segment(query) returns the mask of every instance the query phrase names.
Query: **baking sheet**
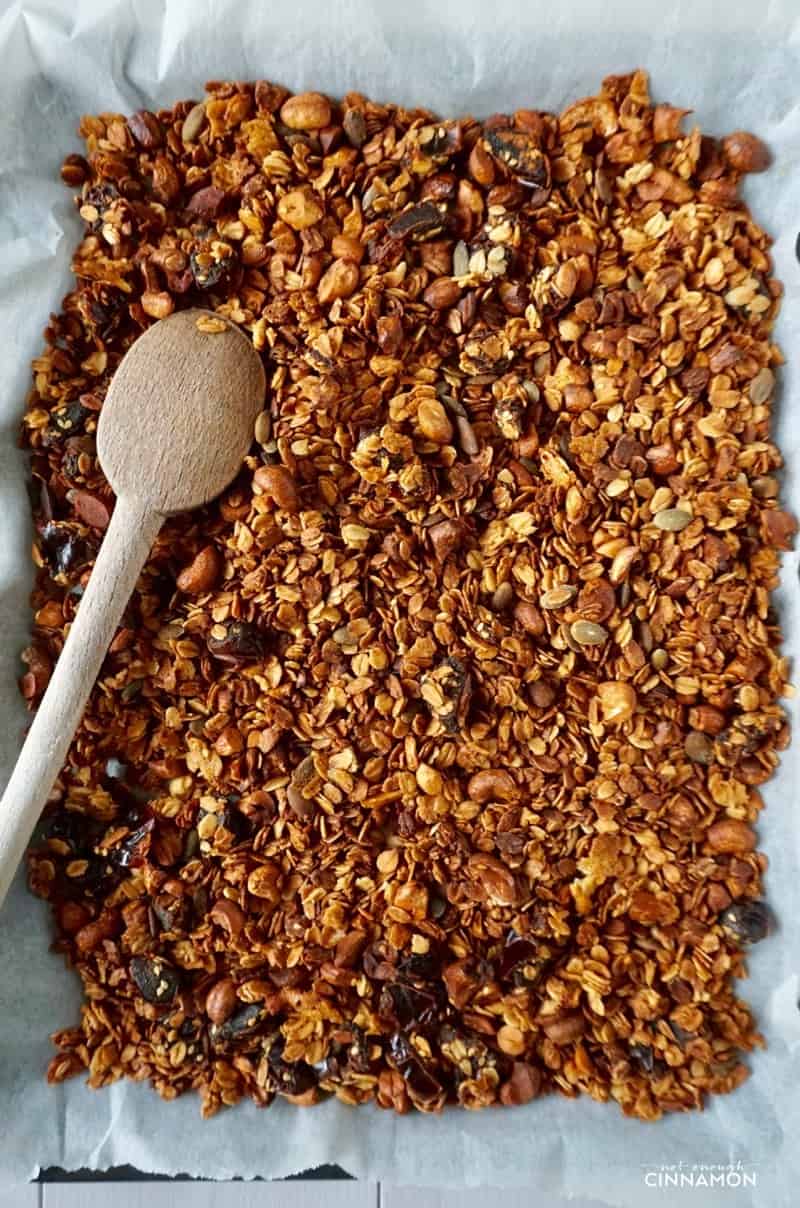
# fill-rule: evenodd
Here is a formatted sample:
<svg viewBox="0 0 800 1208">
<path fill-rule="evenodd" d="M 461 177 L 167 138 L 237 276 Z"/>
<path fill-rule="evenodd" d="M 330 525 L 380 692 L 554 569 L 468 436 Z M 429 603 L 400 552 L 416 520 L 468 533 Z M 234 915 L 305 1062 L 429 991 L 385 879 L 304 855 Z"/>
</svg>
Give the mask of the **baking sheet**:
<svg viewBox="0 0 800 1208">
<path fill-rule="evenodd" d="M 385 99 L 480 115 L 519 107 L 554 108 L 596 90 L 604 74 L 646 66 L 656 98 L 693 108 L 703 129 L 717 134 L 750 127 L 771 143 L 777 164 L 765 177 L 750 178 L 746 194 L 759 221 L 776 236 L 775 259 L 787 293 L 777 338 L 794 362 L 783 373 L 778 436 L 788 462 L 784 500 L 800 514 L 800 383 L 800 267 L 792 254 L 800 216 L 800 13 L 795 0 L 691 0 L 548 4 L 471 0 L 397 3 L 216 0 L 90 0 L 25 0 L 0 8 L 0 470 L 0 786 L 4 783 L 21 739 L 25 716 L 17 697 L 18 651 L 26 643 L 30 532 L 23 457 L 15 448 L 16 432 L 42 327 L 68 287 L 68 262 L 81 226 L 57 174 L 62 155 L 79 147 L 74 131 L 81 113 L 154 107 L 201 94 L 206 78 L 270 78 L 339 95 L 352 88 Z M 47 1033 L 77 1018 L 78 982 L 48 950 L 49 912 L 18 883 L 0 917 L 0 1182 L 25 1180 L 45 1165 L 97 1168 L 129 1162 L 145 1170 L 220 1178 L 285 1175 L 322 1162 L 337 1162 L 359 1177 L 426 1184 L 530 1184 L 539 1192 L 592 1197 L 612 1205 L 671 1204 L 685 1193 L 704 1205 L 782 1208 L 796 1202 L 800 1163 L 800 1016 L 797 1008 L 800 955 L 800 812 L 797 807 L 800 743 L 794 743 L 767 789 L 760 845 L 771 857 L 767 891 L 782 924 L 779 934 L 754 950 L 742 992 L 755 1008 L 770 1045 L 751 1059 L 753 1075 L 739 1092 L 714 1099 L 706 1112 L 646 1124 L 622 1118 L 616 1107 L 552 1096 L 518 1110 L 403 1117 L 329 1102 L 310 1111 L 278 1102 L 264 1114 L 248 1103 L 202 1124 L 196 1097 L 167 1105 L 145 1086 L 124 1083 L 94 1094 L 78 1080 L 50 1089 L 41 1079 L 51 1052 Z M 798 554 L 785 556 L 779 604 L 790 655 L 800 648 Z M 670 1188 L 671 1177 L 682 1172 L 694 1182 L 694 1191 Z"/>
</svg>

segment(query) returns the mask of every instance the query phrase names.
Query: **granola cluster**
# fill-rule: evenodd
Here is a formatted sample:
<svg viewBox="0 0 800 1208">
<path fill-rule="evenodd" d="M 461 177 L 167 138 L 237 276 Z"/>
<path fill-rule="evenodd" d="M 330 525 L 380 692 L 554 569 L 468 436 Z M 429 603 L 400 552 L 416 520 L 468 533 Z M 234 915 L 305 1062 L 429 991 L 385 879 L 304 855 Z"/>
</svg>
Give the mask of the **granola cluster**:
<svg viewBox="0 0 800 1208">
<path fill-rule="evenodd" d="M 240 477 L 213 506 L 167 522 L 112 645 L 29 862 L 32 888 L 52 903 L 62 952 L 85 984 L 80 1024 L 57 1033 L 51 1081 L 86 1071 L 94 1088 L 124 1077 L 149 1081 L 164 1098 L 199 1090 L 205 1116 L 244 1097 L 309 1104 L 326 1095 L 403 1110 L 524 1104 L 544 1092 L 585 1093 L 643 1119 L 700 1106 L 706 1093 L 730 1091 L 747 1076 L 742 1054 L 761 1041 L 733 983 L 745 973 L 744 948 L 769 930 L 754 826 L 788 729 L 779 703 L 788 676 L 769 596 L 795 524 L 777 503 L 780 455 L 769 434 L 778 350 L 769 339 L 782 288 L 772 277 L 767 238 L 736 195 L 741 174 L 767 166 L 764 144 L 740 131 L 722 142 L 682 127 L 685 111 L 651 103 L 644 72 L 607 78 L 599 94 L 555 115 L 533 111 L 448 121 L 348 94 L 341 102 L 268 84 L 210 83 L 206 100 L 153 112 L 83 118 L 87 153 L 63 164 L 87 231 L 74 256 L 75 287 L 49 325 L 24 425 L 35 485 L 35 627 L 21 689 L 35 708 L 80 599 L 114 502 L 95 455 L 95 424 L 109 380 L 125 351 L 150 322 L 188 305 L 211 308 L 249 333 L 269 373 L 268 400 Z"/>
</svg>

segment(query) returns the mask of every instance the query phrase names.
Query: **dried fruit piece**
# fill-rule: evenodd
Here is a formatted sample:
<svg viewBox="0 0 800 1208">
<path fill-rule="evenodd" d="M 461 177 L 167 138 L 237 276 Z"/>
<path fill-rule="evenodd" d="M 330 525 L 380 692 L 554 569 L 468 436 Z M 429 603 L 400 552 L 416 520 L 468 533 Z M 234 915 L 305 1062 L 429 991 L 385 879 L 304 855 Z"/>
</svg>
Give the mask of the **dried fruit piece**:
<svg viewBox="0 0 800 1208">
<path fill-rule="evenodd" d="M 523 1105 L 531 1101 L 539 1095 L 541 1086 L 541 1075 L 538 1069 L 529 1063 L 516 1061 L 513 1065 L 511 1074 L 507 1082 L 502 1085 L 500 1092 L 500 1099 L 503 1104 L 509 1106 Z"/>
<path fill-rule="evenodd" d="M 738 942 L 747 945 L 758 942 L 766 937 L 771 929 L 771 918 L 769 910 L 764 902 L 756 900 L 744 900 L 733 903 L 722 912 L 719 920 L 723 930 Z"/>
<path fill-rule="evenodd" d="M 159 1005 L 170 1003 L 176 995 L 180 985 L 180 976 L 175 968 L 162 959 L 136 956 L 132 959 L 130 965 L 131 976 L 141 994 L 148 1002 Z"/>
<path fill-rule="evenodd" d="M 266 1013 L 262 1004 L 257 1002 L 242 1006 L 220 1024 L 213 1023 L 209 1033 L 212 1044 L 216 1048 L 223 1048 L 233 1045 L 239 1047 L 249 1042 L 257 1037 L 259 1030 L 266 1017 Z"/>
<path fill-rule="evenodd" d="M 536 139 L 524 130 L 498 129 L 484 130 L 487 145 L 493 156 L 509 169 L 522 184 L 538 190 L 550 191 L 550 161 L 538 144 Z"/>
<path fill-rule="evenodd" d="M 425 202 L 419 205 L 413 206 L 394 219 L 388 228 L 388 233 L 391 238 L 398 240 L 408 238 L 418 241 L 430 239 L 444 229 L 445 221 L 445 215 L 434 202 Z"/>
<path fill-rule="evenodd" d="M 265 646 L 264 636 L 259 628 L 250 622 L 232 621 L 223 626 L 216 626 L 208 638 L 208 647 L 210 652 L 219 658 L 247 661 L 258 658 L 263 654 Z M 217 628 L 223 632 L 217 633 Z"/>
</svg>

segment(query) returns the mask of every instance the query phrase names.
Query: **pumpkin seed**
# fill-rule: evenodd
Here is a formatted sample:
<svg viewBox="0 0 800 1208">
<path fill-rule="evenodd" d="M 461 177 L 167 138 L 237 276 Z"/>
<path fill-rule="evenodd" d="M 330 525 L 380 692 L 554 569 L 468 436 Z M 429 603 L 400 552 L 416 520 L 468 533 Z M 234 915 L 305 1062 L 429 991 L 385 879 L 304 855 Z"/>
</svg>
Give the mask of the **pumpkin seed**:
<svg viewBox="0 0 800 1208">
<path fill-rule="evenodd" d="M 181 130 L 181 134 L 182 140 L 186 143 L 191 143 L 196 140 L 203 127 L 206 117 L 205 103 L 201 102 L 192 107 L 184 120 Z"/>
<path fill-rule="evenodd" d="M 572 624 L 570 631 L 571 635 L 576 642 L 583 646 L 589 646 L 602 645 L 608 638 L 608 632 L 603 626 L 596 623 L 583 620 L 580 620 Z"/>
<path fill-rule="evenodd" d="M 479 451 L 479 445 L 473 428 L 468 419 L 460 415 L 456 416 L 456 428 L 458 433 L 460 446 L 465 455 L 472 457 L 477 455 Z"/>
<path fill-rule="evenodd" d="M 711 763 L 713 759 L 713 742 L 703 733 L 699 731 L 691 731 L 687 736 L 684 747 L 687 756 L 691 761 L 706 765 Z"/>
<path fill-rule="evenodd" d="M 547 590 L 540 596 L 539 603 L 542 608 L 549 609 L 557 609 L 562 607 L 573 599 L 577 593 L 577 589 L 570 585 L 564 585 Z"/>
<path fill-rule="evenodd" d="M 491 606 L 494 612 L 501 612 L 508 608 L 512 601 L 514 595 L 514 591 L 512 585 L 508 580 L 499 585 L 493 594 L 491 600 Z"/>
<path fill-rule="evenodd" d="M 666 508 L 656 513 L 654 517 L 654 523 L 660 530 L 671 532 L 680 532 L 692 522 L 692 515 L 688 512 L 680 508 Z"/>
<path fill-rule="evenodd" d="M 262 410 L 256 418 L 254 429 L 254 435 L 257 442 L 263 446 L 267 444 L 271 437 L 271 418 L 269 412 Z"/>
<path fill-rule="evenodd" d="M 760 370 L 750 383 L 749 392 L 750 401 L 755 405 L 760 405 L 766 403 L 772 394 L 775 384 L 775 375 L 769 368 L 765 367 Z"/>
</svg>

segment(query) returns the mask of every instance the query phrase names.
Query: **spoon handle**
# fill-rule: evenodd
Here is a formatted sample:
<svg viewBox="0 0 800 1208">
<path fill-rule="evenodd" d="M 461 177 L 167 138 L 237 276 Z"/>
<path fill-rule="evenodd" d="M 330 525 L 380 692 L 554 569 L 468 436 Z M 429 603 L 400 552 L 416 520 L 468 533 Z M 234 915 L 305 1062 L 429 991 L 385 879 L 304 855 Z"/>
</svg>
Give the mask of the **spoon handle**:
<svg viewBox="0 0 800 1208">
<path fill-rule="evenodd" d="M 66 757 L 71 742 L 118 625 L 165 517 L 140 500 L 119 497 L 89 580 L 63 648 L 0 803 L 0 903 L 1 907 L 24 851 Z"/>
</svg>

